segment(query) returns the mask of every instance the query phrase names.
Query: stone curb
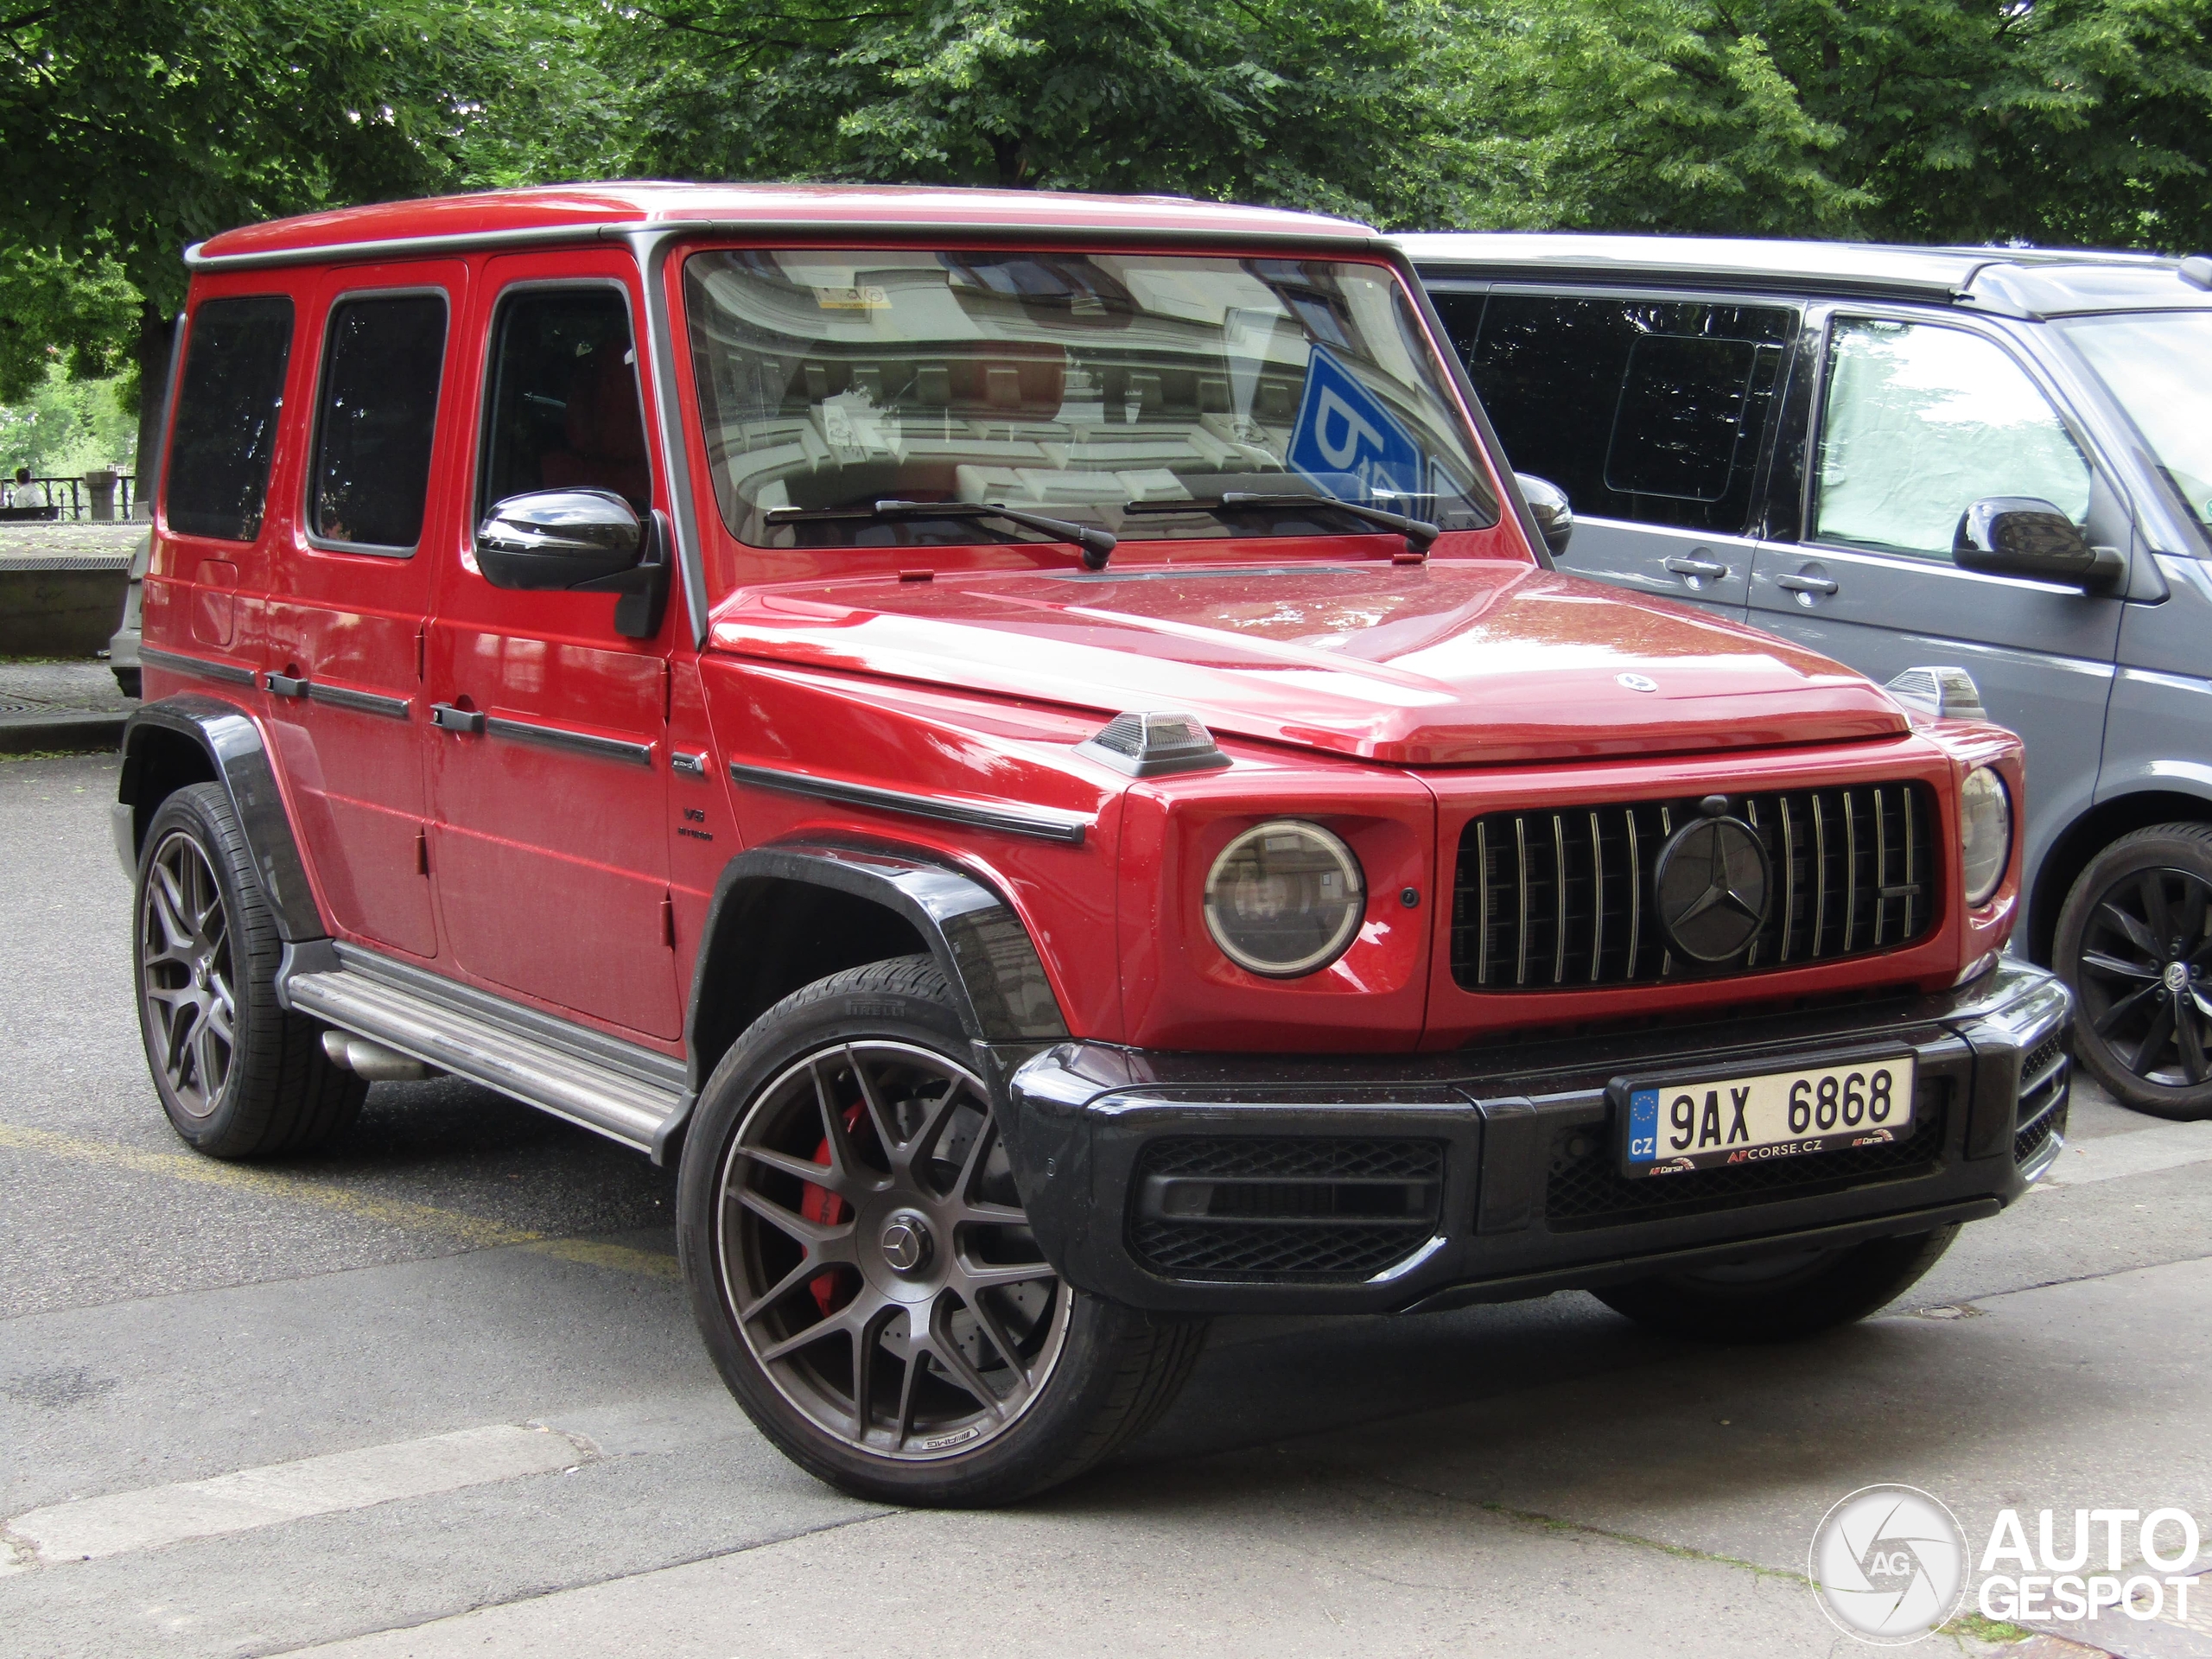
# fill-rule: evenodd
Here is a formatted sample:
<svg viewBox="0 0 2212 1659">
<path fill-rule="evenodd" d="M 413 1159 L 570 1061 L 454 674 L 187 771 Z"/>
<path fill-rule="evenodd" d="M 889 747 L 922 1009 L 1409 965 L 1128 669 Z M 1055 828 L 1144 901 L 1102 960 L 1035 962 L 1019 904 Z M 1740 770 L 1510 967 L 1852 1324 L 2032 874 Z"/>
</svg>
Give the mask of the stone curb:
<svg viewBox="0 0 2212 1659">
<path fill-rule="evenodd" d="M 89 752 L 116 749 L 119 746 L 125 718 L 124 715 L 88 711 L 76 713 L 57 710 L 53 713 L 0 718 L 0 753 L 16 754 L 48 751 Z"/>
</svg>

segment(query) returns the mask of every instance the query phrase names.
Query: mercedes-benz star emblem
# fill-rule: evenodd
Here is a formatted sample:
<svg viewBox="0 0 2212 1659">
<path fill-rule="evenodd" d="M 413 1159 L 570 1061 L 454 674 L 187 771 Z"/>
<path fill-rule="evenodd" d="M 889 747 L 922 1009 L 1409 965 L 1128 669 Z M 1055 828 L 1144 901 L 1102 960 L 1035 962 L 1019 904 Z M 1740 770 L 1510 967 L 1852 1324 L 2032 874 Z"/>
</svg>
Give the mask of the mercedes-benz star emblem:
<svg viewBox="0 0 2212 1659">
<path fill-rule="evenodd" d="M 927 1224 L 918 1217 L 904 1212 L 893 1216 L 882 1230 L 879 1243 L 887 1263 L 894 1270 L 905 1274 L 925 1267 L 931 1253 L 931 1241 Z"/>
<path fill-rule="evenodd" d="M 1688 824 L 1666 844 L 1656 864 L 1656 880 L 1659 915 L 1673 948 L 1699 963 L 1717 963 L 1736 957 L 1750 945 L 1765 920 L 1770 881 L 1768 855 L 1753 830 L 1738 818 L 1716 816 Z"/>
</svg>

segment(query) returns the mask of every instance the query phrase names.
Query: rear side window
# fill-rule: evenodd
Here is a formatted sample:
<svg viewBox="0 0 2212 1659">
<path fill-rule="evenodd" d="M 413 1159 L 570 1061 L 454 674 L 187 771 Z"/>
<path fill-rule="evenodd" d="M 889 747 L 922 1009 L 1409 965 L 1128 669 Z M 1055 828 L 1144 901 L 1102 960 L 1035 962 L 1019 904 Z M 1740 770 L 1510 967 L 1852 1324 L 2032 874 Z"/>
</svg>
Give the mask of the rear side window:
<svg viewBox="0 0 2212 1659">
<path fill-rule="evenodd" d="M 1559 484 L 1583 515 L 1738 534 L 1750 528 L 1755 479 L 1796 318 L 1789 308 L 1669 301 L 1493 294 L 1486 296 L 1439 296 L 1439 305 L 1514 467 Z"/>
<path fill-rule="evenodd" d="M 235 542 L 255 541 L 262 525 L 293 328 L 293 302 L 283 296 L 204 301 L 193 313 L 164 483 L 167 520 L 176 532 Z"/>
<path fill-rule="evenodd" d="M 614 492 L 642 512 L 651 506 L 652 484 L 627 308 L 619 291 L 595 288 L 524 291 L 505 299 L 497 317 L 478 511 L 480 515 L 495 503 L 513 495 L 543 489 L 595 488 Z"/>
<path fill-rule="evenodd" d="M 332 309 L 317 416 L 315 456 L 311 482 L 310 523 L 315 536 L 333 543 L 404 552 L 417 544 L 423 525 L 446 334 L 446 305 L 440 294 L 419 294 L 346 299 Z"/>
</svg>

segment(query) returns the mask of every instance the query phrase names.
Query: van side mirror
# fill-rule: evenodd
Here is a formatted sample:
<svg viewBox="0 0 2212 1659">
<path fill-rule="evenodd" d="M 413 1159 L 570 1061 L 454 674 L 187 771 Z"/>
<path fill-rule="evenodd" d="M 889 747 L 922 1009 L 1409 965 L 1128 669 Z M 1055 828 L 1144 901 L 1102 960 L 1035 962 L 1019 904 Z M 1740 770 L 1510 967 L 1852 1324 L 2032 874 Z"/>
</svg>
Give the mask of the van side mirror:
<svg viewBox="0 0 2212 1659">
<path fill-rule="evenodd" d="M 665 608 L 669 585 L 665 535 L 658 512 L 645 520 L 620 495 L 596 488 L 533 491 L 497 502 L 477 528 L 474 550 L 477 565 L 492 585 L 508 589 L 609 592 L 620 594 L 613 626 L 626 637 L 648 638 L 658 633 Z"/>
<path fill-rule="evenodd" d="M 1574 516 L 1567 493 L 1548 480 L 1533 474 L 1516 474 L 1516 480 L 1548 550 L 1555 556 L 1566 550 L 1574 531 Z"/>
<path fill-rule="evenodd" d="M 2019 576 L 2078 587 L 2086 592 L 2103 592 L 2115 587 L 2125 573 L 2125 562 L 2115 549 L 2091 546 L 2076 524 L 2055 505 L 2037 498 L 1996 497 L 1977 499 L 1965 511 L 1955 536 L 1953 560 L 1960 568 L 1990 574 Z"/>
</svg>

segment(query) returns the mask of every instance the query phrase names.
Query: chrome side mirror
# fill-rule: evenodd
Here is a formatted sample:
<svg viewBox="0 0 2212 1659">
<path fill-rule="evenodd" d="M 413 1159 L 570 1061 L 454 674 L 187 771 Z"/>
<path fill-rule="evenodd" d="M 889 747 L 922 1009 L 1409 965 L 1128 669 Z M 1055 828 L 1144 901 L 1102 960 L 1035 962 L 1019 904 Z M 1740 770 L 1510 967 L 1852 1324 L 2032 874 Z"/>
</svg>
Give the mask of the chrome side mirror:
<svg viewBox="0 0 2212 1659">
<path fill-rule="evenodd" d="M 1992 497 L 1976 500 L 1964 512 L 1955 536 L 1953 558 L 1960 568 L 1988 574 L 2018 576 L 2078 587 L 2086 592 L 2108 591 L 2125 575 L 2125 562 L 2114 549 L 2092 546 L 2074 521 L 2051 502 L 2033 497 Z"/>
<path fill-rule="evenodd" d="M 1548 550 L 1555 556 L 1566 550 L 1574 531 L 1574 516 L 1567 493 L 1548 480 L 1533 474 L 1516 474 L 1516 479 Z"/>
<path fill-rule="evenodd" d="M 665 612 L 670 574 L 664 550 L 668 544 L 662 514 L 643 519 L 626 500 L 611 492 L 594 488 L 531 492 L 499 501 L 477 528 L 474 552 L 478 567 L 492 585 L 508 589 L 593 591 L 619 594 L 614 619 L 616 631 L 632 639 L 657 635 Z"/>
<path fill-rule="evenodd" d="M 637 565 L 645 537 L 644 522 L 627 501 L 610 492 L 589 489 L 539 491 L 510 497 L 496 504 L 477 529 L 475 551 L 480 569 L 493 586 L 516 589 L 565 589 L 614 575 Z"/>
</svg>

